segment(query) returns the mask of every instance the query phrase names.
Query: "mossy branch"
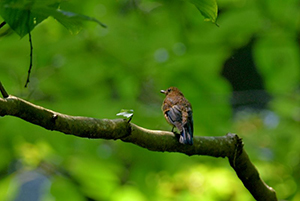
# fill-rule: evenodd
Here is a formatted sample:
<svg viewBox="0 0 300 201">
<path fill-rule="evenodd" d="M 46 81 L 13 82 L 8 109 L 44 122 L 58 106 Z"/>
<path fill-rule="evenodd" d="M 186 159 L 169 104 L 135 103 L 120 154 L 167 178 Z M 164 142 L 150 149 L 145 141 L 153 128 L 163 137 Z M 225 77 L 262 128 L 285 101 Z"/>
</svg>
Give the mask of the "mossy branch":
<svg viewBox="0 0 300 201">
<path fill-rule="evenodd" d="M 180 144 L 178 141 L 178 135 L 167 131 L 151 130 L 140 127 L 123 119 L 100 119 L 85 117 L 65 115 L 33 104 L 15 96 L 8 95 L 0 81 L 0 90 L 3 98 L 0 98 L 0 116 L 4 116 L 8 115 L 20 118 L 30 123 L 38 125 L 49 130 L 55 130 L 63 133 L 85 138 L 92 138 L 120 140 L 127 142 L 132 143 L 152 151 L 165 152 L 179 152 L 189 156 L 194 155 L 206 155 L 216 157 L 227 157 L 231 166 L 245 186 L 256 200 L 269 201 L 273 201 L 277 200 L 275 191 L 270 187 L 261 179 L 257 170 L 250 160 L 246 152 L 243 147 L 243 141 L 235 134 L 228 133 L 226 136 L 214 137 L 194 136 L 194 145 L 190 146 Z"/>
</svg>

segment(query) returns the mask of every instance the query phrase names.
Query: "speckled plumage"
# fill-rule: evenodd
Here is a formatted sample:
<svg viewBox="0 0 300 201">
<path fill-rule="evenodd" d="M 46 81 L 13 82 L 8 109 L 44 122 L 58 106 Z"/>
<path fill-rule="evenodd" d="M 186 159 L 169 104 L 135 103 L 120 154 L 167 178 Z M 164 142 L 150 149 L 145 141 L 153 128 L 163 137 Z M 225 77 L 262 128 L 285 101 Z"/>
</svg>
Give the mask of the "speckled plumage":
<svg viewBox="0 0 300 201">
<path fill-rule="evenodd" d="M 171 87 L 166 90 L 161 90 L 161 93 L 164 93 L 166 96 L 163 102 L 162 109 L 164 116 L 168 123 L 172 125 L 173 127 L 172 132 L 175 126 L 179 131 L 181 135 L 179 139 L 179 142 L 183 144 L 187 144 L 192 145 L 193 143 L 193 126 L 192 107 L 190 103 L 189 102 L 179 90 L 175 87 Z"/>
</svg>

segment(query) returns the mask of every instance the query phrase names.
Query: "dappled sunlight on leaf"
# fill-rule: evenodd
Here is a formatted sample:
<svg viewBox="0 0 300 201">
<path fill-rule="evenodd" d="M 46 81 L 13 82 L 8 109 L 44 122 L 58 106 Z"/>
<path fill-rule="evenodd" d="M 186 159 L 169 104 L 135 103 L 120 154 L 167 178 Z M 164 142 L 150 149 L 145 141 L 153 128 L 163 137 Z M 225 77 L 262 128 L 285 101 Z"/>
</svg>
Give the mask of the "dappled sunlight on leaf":
<svg viewBox="0 0 300 201">
<path fill-rule="evenodd" d="M 125 185 L 117 189 L 115 189 L 115 191 L 111 197 L 111 200 L 118 201 L 145 201 L 149 200 L 134 186 Z"/>
<path fill-rule="evenodd" d="M 228 169 L 224 168 L 219 168 L 201 165 L 195 165 L 195 166 L 183 169 L 182 169 L 172 176 L 165 172 L 158 179 L 158 185 L 157 189 L 159 197 L 165 200 L 176 200 L 176 198 L 183 196 L 187 200 L 206 200 L 210 201 L 223 199 L 227 198 L 231 200 L 250 200 L 246 192 L 240 184 L 240 181 L 237 179 L 231 179 L 236 175 Z"/>
<path fill-rule="evenodd" d="M 271 186 L 275 189 L 279 196 L 279 198 L 282 197 L 289 197 L 297 192 L 298 186 L 297 181 L 291 175 L 291 169 L 279 163 L 275 164 L 275 166 L 267 163 L 257 163 L 257 167 L 260 171 L 261 176 L 264 177 L 266 182 L 270 183 Z"/>
<path fill-rule="evenodd" d="M 108 199 L 113 193 L 119 184 L 120 180 L 116 174 L 118 169 L 106 163 L 99 161 L 95 160 L 91 157 L 79 158 L 73 157 L 70 161 L 69 166 L 69 170 L 73 177 L 77 178 L 80 183 L 81 183 L 82 189 L 86 194 L 93 198 L 97 200 Z"/>
<path fill-rule="evenodd" d="M 23 165 L 26 169 L 34 169 L 38 167 L 43 160 L 45 160 L 50 157 L 53 153 L 53 151 L 49 144 L 45 142 L 41 141 L 40 141 L 35 144 L 33 144 L 20 140 L 16 142 L 16 150 L 17 154 L 21 160 L 21 161 Z"/>
<path fill-rule="evenodd" d="M 14 179 L 15 175 L 13 174 L 11 175 L 0 179 L 0 199 L 3 200 L 13 200 L 17 192 L 20 185 L 16 182 L 14 182 Z"/>
</svg>

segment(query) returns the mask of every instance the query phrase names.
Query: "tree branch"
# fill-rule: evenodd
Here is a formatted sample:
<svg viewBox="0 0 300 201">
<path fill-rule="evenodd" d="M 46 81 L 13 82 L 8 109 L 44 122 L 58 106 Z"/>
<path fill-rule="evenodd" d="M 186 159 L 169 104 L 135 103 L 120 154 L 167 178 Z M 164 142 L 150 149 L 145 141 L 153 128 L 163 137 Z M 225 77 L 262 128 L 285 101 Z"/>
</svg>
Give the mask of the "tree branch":
<svg viewBox="0 0 300 201">
<path fill-rule="evenodd" d="M 122 119 L 114 119 L 114 120 L 65 115 L 36 105 L 14 96 L 8 96 L 0 81 L 0 89 L 4 98 L 0 98 L 0 116 L 8 115 L 18 117 L 26 121 L 40 126 L 50 130 L 55 130 L 64 133 L 86 138 L 92 138 L 111 139 L 115 140 L 119 139 L 123 141 L 132 143 L 152 151 L 166 152 L 179 152 L 189 156 L 194 155 L 206 155 L 216 157 L 227 157 L 231 166 L 245 186 L 256 200 L 269 201 L 273 201 L 277 200 L 275 191 L 261 180 L 258 172 L 250 160 L 247 154 L 243 148 L 243 141 L 235 134 L 230 133 L 224 136 L 216 137 L 212 137 L 194 136 L 194 146 L 189 146 L 183 145 L 178 142 L 178 136 L 171 132 L 145 129 L 127 121 Z"/>
<path fill-rule="evenodd" d="M 0 23 L 0 29 L 7 23 L 4 21 Z"/>
</svg>

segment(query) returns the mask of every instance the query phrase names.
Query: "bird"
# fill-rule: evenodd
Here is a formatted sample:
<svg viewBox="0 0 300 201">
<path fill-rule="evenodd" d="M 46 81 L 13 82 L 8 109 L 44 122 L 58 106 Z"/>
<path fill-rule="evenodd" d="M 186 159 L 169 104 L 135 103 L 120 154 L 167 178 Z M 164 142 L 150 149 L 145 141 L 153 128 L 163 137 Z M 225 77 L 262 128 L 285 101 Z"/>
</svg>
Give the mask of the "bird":
<svg viewBox="0 0 300 201">
<path fill-rule="evenodd" d="M 174 129 L 175 126 L 179 131 L 180 133 L 179 142 L 182 144 L 193 145 L 193 122 L 192 107 L 189 101 L 187 100 L 179 89 L 175 87 L 170 87 L 166 90 L 161 90 L 160 92 L 166 95 L 162 105 L 162 109 L 164 116 L 168 123 L 172 125 L 172 133 Z"/>
</svg>

